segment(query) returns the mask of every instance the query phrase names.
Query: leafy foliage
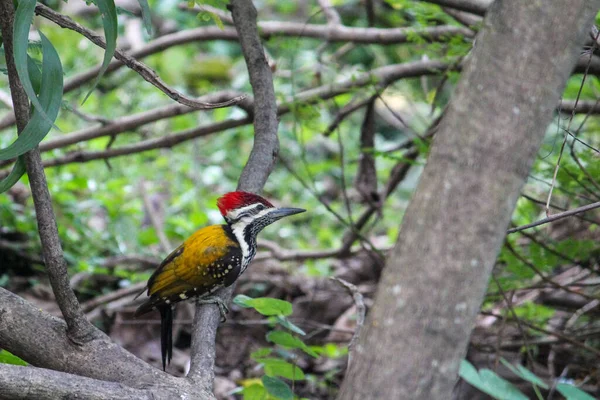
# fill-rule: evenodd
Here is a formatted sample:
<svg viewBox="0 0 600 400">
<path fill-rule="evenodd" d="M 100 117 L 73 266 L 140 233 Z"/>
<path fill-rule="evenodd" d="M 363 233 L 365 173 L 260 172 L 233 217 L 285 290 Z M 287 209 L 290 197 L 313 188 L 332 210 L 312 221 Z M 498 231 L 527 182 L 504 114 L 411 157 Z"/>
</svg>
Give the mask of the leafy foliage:
<svg viewBox="0 0 600 400">
<path fill-rule="evenodd" d="M 521 399 L 525 400 L 529 398 L 508 381 L 502 378 L 494 372 L 488 369 L 482 369 L 478 371 L 475 368 L 470 362 L 463 360 L 460 367 L 460 377 L 478 389 L 498 400 L 517 400 Z M 549 385 L 526 368 L 520 365 L 514 366 L 504 359 L 500 360 L 510 371 L 523 380 L 532 384 L 535 390 L 538 388 L 549 389 Z M 594 398 L 576 387 L 568 384 L 560 382 L 556 384 L 556 390 L 565 396 L 566 400 L 591 400 Z M 538 398 L 542 399 L 541 394 L 536 390 Z"/>
</svg>

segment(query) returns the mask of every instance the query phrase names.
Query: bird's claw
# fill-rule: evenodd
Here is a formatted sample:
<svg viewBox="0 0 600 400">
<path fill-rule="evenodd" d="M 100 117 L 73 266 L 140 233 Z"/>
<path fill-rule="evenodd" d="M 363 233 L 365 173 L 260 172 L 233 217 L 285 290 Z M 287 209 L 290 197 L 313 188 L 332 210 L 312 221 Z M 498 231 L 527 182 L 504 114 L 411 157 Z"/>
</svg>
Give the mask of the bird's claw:
<svg viewBox="0 0 600 400">
<path fill-rule="evenodd" d="M 218 306 L 221 317 L 221 323 L 225 322 L 227 318 L 226 317 L 227 313 L 229 312 L 229 308 L 221 298 L 216 296 L 210 296 L 212 297 L 208 297 L 201 299 L 197 299 L 197 304 L 214 304 Z"/>
</svg>

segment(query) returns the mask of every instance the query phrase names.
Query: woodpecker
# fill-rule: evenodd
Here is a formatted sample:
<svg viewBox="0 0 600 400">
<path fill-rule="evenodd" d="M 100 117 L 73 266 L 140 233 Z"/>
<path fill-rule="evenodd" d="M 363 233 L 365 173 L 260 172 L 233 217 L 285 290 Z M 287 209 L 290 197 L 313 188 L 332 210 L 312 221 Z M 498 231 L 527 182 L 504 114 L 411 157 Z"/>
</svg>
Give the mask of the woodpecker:
<svg viewBox="0 0 600 400">
<path fill-rule="evenodd" d="M 172 356 L 172 339 L 173 305 L 181 301 L 195 297 L 200 304 L 216 304 L 219 308 L 223 320 L 228 311 L 227 307 L 219 297 L 212 295 L 216 290 L 232 285 L 246 269 L 256 253 L 257 245 L 257 234 L 268 225 L 284 217 L 307 211 L 299 208 L 276 208 L 267 200 L 255 194 L 241 191 L 227 193 L 218 199 L 217 205 L 226 222 L 222 225 L 213 225 L 202 228 L 196 232 L 165 258 L 149 279 L 146 287 L 140 295 L 146 290 L 149 297 L 135 312 L 136 317 L 157 309 L 161 316 L 161 348 L 163 371 Z"/>
</svg>

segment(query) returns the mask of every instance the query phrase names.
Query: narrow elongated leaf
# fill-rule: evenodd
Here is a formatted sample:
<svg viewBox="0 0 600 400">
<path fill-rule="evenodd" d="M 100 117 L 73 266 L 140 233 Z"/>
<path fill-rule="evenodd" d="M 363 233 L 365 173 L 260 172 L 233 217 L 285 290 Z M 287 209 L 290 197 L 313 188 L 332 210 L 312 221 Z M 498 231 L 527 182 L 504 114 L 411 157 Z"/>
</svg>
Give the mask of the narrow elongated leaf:
<svg viewBox="0 0 600 400">
<path fill-rule="evenodd" d="M 32 84 L 34 90 L 36 94 L 40 93 L 42 75 L 39 67 L 37 62 L 33 58 L 28 55 L 27 57 L 29 78 Z"/>
<path fill-rule="evenodd" d="M 104 30 L 106 46 L 103 62 L 98 75 L 94 81 L 92 87 L 83 100 L 84 103 L 95 88 L 107 69 L 111 60 L 115 53 L 118 31 L 117 13 L 115 7 L 114 0 L 95 0 L 95 2 L 101 12 Z"/>
<path fill-rule="evenodd" d="M 18 357 L 9 352 L 5 350 L 1 350 L 0 353 L 0 363 L 16 365 L 25 366 L 29 365 L 24 361 Z"/>
<path fill-rule="evenodd" d="M 494 372 L 488 369 L 480 369 L 479 374 L 481 380 L 487 388 L 487 393 L 500 400 L 528 400 L 528 397 L 521 392 L 516 387 L 506 380 L 502 378 Z"/>
<path fill-rule="evenodd" d="M 25 172 L 26 168 L 25 167 L 25 163 L 23 157 L 19 157 L 9 175 L 0 181 L 0 194 L 6 191 L 16 184 L 21 177 Z"/>
<path fill-rule="evenodd" d="M 147 0 L 138 0 L 141 9 L 142 15 L 143 24 L 149 36 L 153 34 L 153 27 L 151 19 L 151 11 Z"/>
<path fill-rule="evenodd" d="M 465 360 L 463 360 L 460 365 L 459 376 L 473 386 L 496 399 L 501 400 L 528 400 L 526 396 L 513 385 L 509 382 L 505 380 L 489 369 L 482 369 L 478 372 L 472 364 Z"/>
<path fill-rule="evenodd" d="M 19 136 L 11 145 L 4 149 L 0 150 L 0 160 L 7 160 L 22 155 L 38 145 L 41 140 L 45 137 L 50 130 L 59 112 L 62 100 L 63 86 L 63 72 L 61 62 L 57 52 L 50 41 L 40 32 L 43 52 L 42 75 L 40 89 L 39 100 L 46 113 L 45 115 L 38 108 L 34 108 L 31 118 L 24 130 Z M 36 67 L 31 66 L 35 72 Z M 47 120 L 48 116 L 51 120 Z"/>
<path fill-rule="evenodd" d="M 563 383 L 559 383 L 556 387 L 557 391 L 563 395 L 567 400 L 595 400 L 595 398 L 587 393 L 576 387 L 568 384 Z"/>
<path fill-rule="evenodd" d="M 546 390 L 550 387 L 540 378 L 524 367 L 520 365 L 514 366 L 509 362 L 503 358 L 499 360 L 509 369 L 516 375 L 520 377 L 520 378 Z"/>
<path fill-rule="evenodd" d="M 476 369 L 470 362 L 466 360 L 462 360 L 460 366 L 459 372 L 459 376 L 471 385 L 480 390 L 486 392 L 485 384 L 482 382 Z"/>
<path fill-rule="evenodd" d="M 285 382 L 278 378 L 265 375 L 262 378 L 263 386 L 267 389 L 268 393 L 277 398 L 283 400 L 293 400 L 293 393 L 289 386 Z"/>
<path fill-rule="evenodd" d="M 14 58 L 18 76 L 29 99 L 33 105 L 35 109 L 41 113 L 42 118 L 52 126 L 54 121 L 47 115 L 45 110 L 37 96 L 30 78 L 29 71 L 29 65 L 27 51 L 29 43 L 28 39 L 30 27 L 32 22 L 36 4 L 36 0 L 20 0 L 15 15 L 15 19 L 13 32 L 14 36 Z"/>
</svg>

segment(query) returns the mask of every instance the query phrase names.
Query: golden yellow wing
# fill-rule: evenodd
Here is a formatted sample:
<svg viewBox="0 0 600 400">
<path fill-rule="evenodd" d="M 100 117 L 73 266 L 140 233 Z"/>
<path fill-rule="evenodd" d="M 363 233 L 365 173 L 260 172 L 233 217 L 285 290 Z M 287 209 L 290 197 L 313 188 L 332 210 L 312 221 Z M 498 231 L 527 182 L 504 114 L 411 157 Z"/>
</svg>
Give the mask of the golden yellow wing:
<svg viewBox="0 0 600 400">
<path fill-rule="evenodd" d="M 189 238 L 165 259 L 149 279 L 148 284 L 148 294 L 151 298 L 139 308 L 135 315 L 140 315 L 162 304 L 172 304 L 191 297 L 205 295 L 223 286 L 229 286 L 237 277 L 239 273 L 242 259 L 242 253 L 228 225 L 215 225 L 200 229 Z"/>
</svg>

